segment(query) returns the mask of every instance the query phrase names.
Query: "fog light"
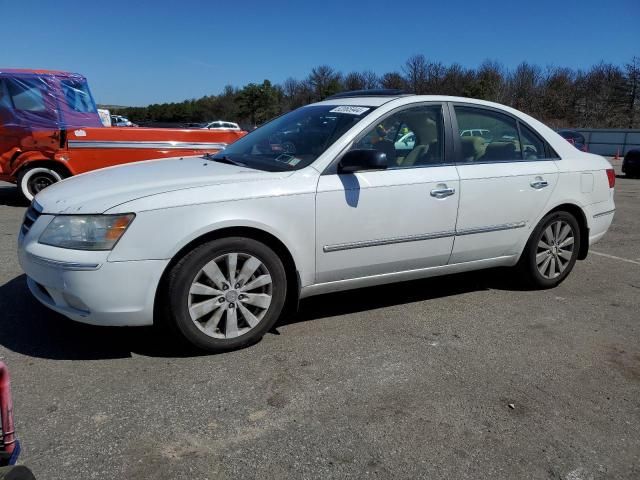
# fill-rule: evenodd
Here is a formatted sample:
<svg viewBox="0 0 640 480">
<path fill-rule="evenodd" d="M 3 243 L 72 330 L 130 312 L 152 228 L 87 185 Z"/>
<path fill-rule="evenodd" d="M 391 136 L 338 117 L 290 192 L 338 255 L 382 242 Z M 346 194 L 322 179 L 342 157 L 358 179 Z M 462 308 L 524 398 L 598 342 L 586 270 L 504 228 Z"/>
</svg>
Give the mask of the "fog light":
<svg viewBox="0 0 640 480">
<path fill-rule="evenodd" d="M 89 308 L 82 300 L 75 296 L 69 293 L 63 293 L 64 299 L 68 306 L 81 311 L 85 313 L 89 313 Z"/>
</svg>

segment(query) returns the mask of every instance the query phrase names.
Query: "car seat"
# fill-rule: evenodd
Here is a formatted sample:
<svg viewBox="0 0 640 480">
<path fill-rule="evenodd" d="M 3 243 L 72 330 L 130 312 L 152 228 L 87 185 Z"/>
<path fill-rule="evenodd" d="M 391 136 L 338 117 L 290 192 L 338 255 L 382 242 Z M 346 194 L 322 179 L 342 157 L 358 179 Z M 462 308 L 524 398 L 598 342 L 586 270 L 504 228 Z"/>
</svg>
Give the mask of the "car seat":
<svg viewBox="0 0 640 480">
<path fill-rule="evenodd" d="M 413 117 L 409 116 L 405 120 L 409 129 L 415 133 L 416 139 L 415 146 L 404 159 L 401 163 L 402 167 L 418 165 L 422 165 L 430 163 L 440 162 L 440 149 L 438 143 L 438 130 L 435 121 L 429 118 L 426 118 L 422 115 Z"/>
</svg>

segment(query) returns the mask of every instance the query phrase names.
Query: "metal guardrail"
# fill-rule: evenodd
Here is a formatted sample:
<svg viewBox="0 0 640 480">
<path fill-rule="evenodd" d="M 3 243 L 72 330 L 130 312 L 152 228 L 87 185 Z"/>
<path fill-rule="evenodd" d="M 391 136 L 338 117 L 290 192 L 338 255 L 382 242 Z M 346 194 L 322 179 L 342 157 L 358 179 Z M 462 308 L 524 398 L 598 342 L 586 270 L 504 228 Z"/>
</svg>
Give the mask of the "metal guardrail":
<svg viewBox="0 0 640 480">
<path fill-rule="evenodd" d="M 584 135 L 589 152 L 601 155 L 612 156 L 618 155 L 623 156 L 630 150 L 635 149 L 640 149 L 640 130 L 634 129 L 576 129 L 574 130 Z"/>
</svg>

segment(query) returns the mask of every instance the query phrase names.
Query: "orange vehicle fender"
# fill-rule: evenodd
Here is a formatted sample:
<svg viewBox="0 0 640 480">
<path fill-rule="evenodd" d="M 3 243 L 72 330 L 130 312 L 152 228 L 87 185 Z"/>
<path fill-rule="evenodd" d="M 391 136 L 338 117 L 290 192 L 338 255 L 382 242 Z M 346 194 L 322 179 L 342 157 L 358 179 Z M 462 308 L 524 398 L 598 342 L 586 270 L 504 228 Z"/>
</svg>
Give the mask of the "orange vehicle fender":
<svg viewBox="0 0 640 480">
<path fill-rule="evenodd" d="M 66 162 L 67 158 L 66 152 L 61 151 L 50 156 L 44 155 L 42 151 L 28 151 L 20 154 L 9 164 L 7 163 L 10 169 L 9 173 L 12 177 L 17 178 L 18 173 L 21 169 L 34 162 L 52 162 L 62 166 L 65 170 L 70 172 L 73 176 L 75 174 Z M 20 151 L 17 148 L 15 150 Z"/>
</svg>

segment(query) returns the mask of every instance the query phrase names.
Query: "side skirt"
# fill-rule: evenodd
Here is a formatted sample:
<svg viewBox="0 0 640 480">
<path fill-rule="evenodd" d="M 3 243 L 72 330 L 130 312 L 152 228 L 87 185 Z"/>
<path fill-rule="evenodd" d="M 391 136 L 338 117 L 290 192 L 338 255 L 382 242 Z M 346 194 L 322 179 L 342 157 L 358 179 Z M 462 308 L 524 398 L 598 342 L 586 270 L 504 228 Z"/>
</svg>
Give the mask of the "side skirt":
<svg viewBox="0 0 640 480">
<path fill-rule="evenodd" d="M 518 255 L 505 256 L 460 263 L 399 272 L 395 272 L 370 276 L 328 282 L 310 285 L 302 288 L 300 292 L 300 298 L 312 296 L 327 293 L 385 284 L 443 275 L 503 266 L 512 266 L 516 264 L 518 259 Z"/>
</svg>

